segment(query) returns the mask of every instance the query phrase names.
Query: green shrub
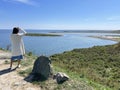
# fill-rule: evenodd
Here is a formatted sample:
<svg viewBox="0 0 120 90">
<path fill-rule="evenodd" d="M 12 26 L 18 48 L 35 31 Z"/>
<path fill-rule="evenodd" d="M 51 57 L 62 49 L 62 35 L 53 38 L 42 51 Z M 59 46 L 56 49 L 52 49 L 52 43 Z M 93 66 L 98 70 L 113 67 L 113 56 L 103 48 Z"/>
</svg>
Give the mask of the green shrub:
<svg viewBox="0 0 120 90">
<path fill-rule="evenodd" d="M 114 90 L 118 90 L 120 85 L 120 83 L 117 81 L 120 80 L 120 49 L 120 43 L 118 44 L 113 45 L 99 46 L 95 46 L 91 48 L 79 49 L 75 49 L 71 51 L 65 52 L 61 54 L 57 54 L 50 57 L 54 65 L 55 65 L 62 68 L 67 70 L 71 72 L 74 72 L 80 75 L 80 78 L 86 77 L 86 78 L 103 85 L 105 85 L 113 89 Z"/>
</svg>

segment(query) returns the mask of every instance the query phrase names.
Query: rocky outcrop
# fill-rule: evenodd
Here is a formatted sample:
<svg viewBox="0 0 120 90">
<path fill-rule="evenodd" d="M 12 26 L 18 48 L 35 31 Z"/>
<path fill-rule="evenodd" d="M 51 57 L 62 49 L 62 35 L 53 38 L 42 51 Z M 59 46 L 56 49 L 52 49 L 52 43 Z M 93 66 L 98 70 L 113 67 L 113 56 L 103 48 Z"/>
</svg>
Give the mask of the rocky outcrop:
<svg viewBox="0 0 120 90">
<path fill-rule="evenodd" d="M 69 76 L 64 73 L 60 72 L 59 72 L 53 76 L 53 79 L 56 79 L 57 83 L 60 84 L 68 80 L 69 80 Z"/>
<path fill-rule="evenodd" d="M 51 61 L 48 57 L 44 56 L 39 56 L 41 57 L 38 57 L 34 63 L 33 70 L 32 71 L 32 75 L 36 76 L 34 77 L 38 77 L 38 78 L 43 80 L 44 79 L 49 79 L 47 78 L 51 75 L 52 71 L 51 65 Z"/>
</svg>

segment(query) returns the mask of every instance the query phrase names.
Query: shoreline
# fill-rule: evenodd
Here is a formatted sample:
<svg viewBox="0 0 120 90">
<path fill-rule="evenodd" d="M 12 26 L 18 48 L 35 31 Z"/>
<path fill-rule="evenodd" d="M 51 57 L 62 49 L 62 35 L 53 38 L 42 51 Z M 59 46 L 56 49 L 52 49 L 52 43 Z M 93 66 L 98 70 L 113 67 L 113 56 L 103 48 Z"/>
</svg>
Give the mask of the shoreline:
<svg viewBox="0 0 120 90">
<path fill-rule="evenodd" d="M 102 39 L 115 41 L 118 42 L 120 42 L 120 36 L 116 36 L 108 35 L 103 35 L 99 36 L 87 36 L 89 37 Z"/>
</svg>

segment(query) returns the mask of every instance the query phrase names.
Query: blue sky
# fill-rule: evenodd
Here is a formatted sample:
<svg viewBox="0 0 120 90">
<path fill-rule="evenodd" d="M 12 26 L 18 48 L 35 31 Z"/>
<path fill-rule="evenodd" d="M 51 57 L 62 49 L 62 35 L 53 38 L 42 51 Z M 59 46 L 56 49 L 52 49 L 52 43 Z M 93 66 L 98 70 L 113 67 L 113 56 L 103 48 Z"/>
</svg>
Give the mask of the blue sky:
<svg viewBox="0 0 120 90">
<path fill-rule="evenodd" d="M 92 29 L 101 30 L 116 30 L 120 29 L 120 0 L 0 0 L 0 28 L 13 28 L 14 26 L 18 26 L 27 29 L 74 29 L 87 29 L 94 30 Z"/>
</svg>

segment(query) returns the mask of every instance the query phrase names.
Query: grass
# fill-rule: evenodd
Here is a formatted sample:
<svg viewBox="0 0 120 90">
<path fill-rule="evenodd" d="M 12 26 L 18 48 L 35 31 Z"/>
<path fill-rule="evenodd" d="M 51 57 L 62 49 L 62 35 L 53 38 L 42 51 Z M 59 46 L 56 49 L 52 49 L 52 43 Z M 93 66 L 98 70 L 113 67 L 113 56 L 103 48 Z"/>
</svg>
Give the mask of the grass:
<svg viewBox="0 0 120 90">
<path fill-rule="evenodd" d="M 22 71 L 17 72 L 19 73 L 19 75 L 26 77 L 27 76 L 31 73 L 32 69 L 33 68 L 28 68 Z"/>
<path fill-rule="evenodd" d="M 119 90 L 120 88 L 120 43 L 115 45 L 100 46 L 96 46 L 91 48 L 83 49 L 75 49 L 71 51 L 65 52 L 61 54 L 58 54 L 51 56 L 51 59 L 54 65 L 66 70 L 70 72 L 70 73 L 74 73 L 80 77 L 78 78 L 86 78 L 89 82 L 91 84 L 95 87 L 93 88 L 97 88 L 97 90 L 103 90 L 98 87 L 102 85 L 105 90 Z"/>
<path fill-rule="evenodd" d="M 33 84 L 38 85 L 44 90 L 49 90 L 47 89 L 51 90 L 113 90 L 111 89 L 110 88 L 99 84 L 89 80 L 84 77 L 80 77 L 78 73 L 77 75 L 77 73 L 66 70 L 54 65 L 53 64 L 53 68 L 54 74 L 58 72 L 63 72 L 70 76 L 70 80 L 62 84 L 57 84 L 56 81 L 51 78 L 46 81 L 40 82 L 36 81 L 32 82 Z M 25 70 L 19 71 L 19 74 L 22 76 L 26 77 L 32 72 L 32 68 L 28 68 Z M 94 86 L 94 89 L 93 88 Z"/>
<path fill-rule="evenodd" d="M 60 71 L 65 73 L 70 76 L 70 78 L 73 80 L 70 82 L 71 86 L 70 88 L 73 88 L 68 90 L 73 90 L 71 89 L 76 90 L 90 90 L 94 89 L 92 90 L 113 90 L 107 86 L 103 85 L 102 85 L 91 80 L 87 78 L 83 75 L 81 73 L 79 76 L 79 74 L 75 72 L 71 72 L 70 70 L 67 70 L 63 68 L 61 68 L 58 66 L 52 66 L 54 67 L 54 71 L 56 72 L 60 72 Z M 93 89 L 88 89 L 86 88 L 90 88 L 90 87 Z"/>
<path fill-rule="evenodd" d="M 6 59 L 4 63 L 6 64 L 10 64 L 11 63 L 7 60 Z"/>
<path fill-rule="evenodd" d="M 62 84 L 58 84 L 51 78 L 46 81 L 42 82 L 33 82 L 33 84 L 36 84 L 40 86 L 43 90 L 48 90 L 46 89 L 53 90 L 120 90 L 120 43 L 113 45 L 99 46 L 95 46 L 91 48 L 75 49 L 74 50 L 65 52 L 61 54 L 57 54 L 50 56 L 51 61 L 52 59 L 53 70 L 54 74 L 58 72 L 63 72 L 70 76 L 70 80 Z M 27 70 L 21 71 L 18 73 L 26 77 L 32 70 L 32 66 L 34 61 L 37 57 L 33 55 L 31 54 L 33 53 L 29 53 L 26 57 L 28 59 L 21 64 L 24 66 L 29 68 L 25 69 Z"/>
<path fill-rule="evenodd" d="M 79 77 L 76 79 L 75 79 L 77 75 L 73 75 L 73 74 L 69 72 L 64 69 L 60 69 L 62 68 L 56 66 L 52 64 L 53 66 L 53 71 L 55 75 L 57 72 L 62 72 L 66 73 L 70 76 L 70 80 L 62 84 L 57 84 L 56 80 L 53 80 L 53 78 L 49 78 L 48 80 L 44 81 L 33 81 L 32 83 L 36 85 L 39 85 L 41 89 L 42 88 L 44 90 L 75 90 L 73 89 L 77 90 L 80 90 L 80 88 L 84 90 L 85 90 L 86 87 L 86 90 L 92 90 L 92 87 L 88 85 L 88 84 L 83 81 L 79 79 L 80 80 L 77 80 Z M 19 70 L 18 74 L 19 72 L 19 76 L 20 75 L 24 77 L 27 77 L 32 71 L 32 66 L 34 61 L 37 57 L 33 55 L 31 56 L 30 54 L 30 57 L 28 53 L 26 56 L 25 56 L 27 60 L 24 60 L 22 63 L 23 68 L 26 67 L 28 67 L 24 70 Z M 28 61 L 29 59 L 29 63 Z"/>
<path fill-rule="evenodd" d="M 3 50 L 3 48 L 0 48 L 0 50 Z"/>
</svg>

